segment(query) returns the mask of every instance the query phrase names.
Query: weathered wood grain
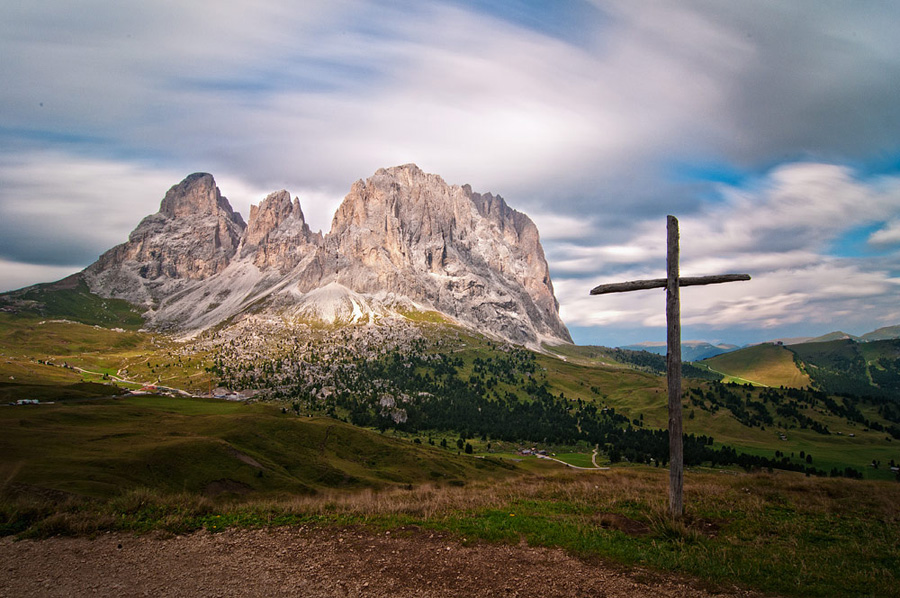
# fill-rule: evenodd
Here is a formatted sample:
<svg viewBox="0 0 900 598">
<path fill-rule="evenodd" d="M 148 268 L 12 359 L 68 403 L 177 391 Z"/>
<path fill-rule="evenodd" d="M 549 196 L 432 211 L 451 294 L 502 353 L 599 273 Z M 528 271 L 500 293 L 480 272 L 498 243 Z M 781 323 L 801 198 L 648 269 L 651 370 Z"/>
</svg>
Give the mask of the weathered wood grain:
<svg viewBox="0 0 900 598">
<path fill-rule="evenodd" d="M 590 292 L 591 295 L 595 295 L 642 290 L 667 287 L 667 279 L 662 278 L 660 279 L 653 279 L 600 285 L 594 288 Z M 679 287 L 704 285 L 751 280 L 750 274 L 726 274 L 697 277 L 679 277 Z"/>
</svg>

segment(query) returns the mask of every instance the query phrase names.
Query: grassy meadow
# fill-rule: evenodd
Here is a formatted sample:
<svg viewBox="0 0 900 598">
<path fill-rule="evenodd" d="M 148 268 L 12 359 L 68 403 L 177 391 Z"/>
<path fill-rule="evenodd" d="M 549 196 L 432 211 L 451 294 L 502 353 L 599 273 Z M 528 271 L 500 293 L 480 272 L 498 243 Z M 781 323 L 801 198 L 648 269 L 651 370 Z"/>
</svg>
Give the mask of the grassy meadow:
<svg viewBox="0 0 900 598">
<path fill-rule="evenodd" d="M 355 490 L 325 490 L 315 493 L 207 497 L 202 494 L 137 487 L 103 500 L 74 497 L 22 496 L 2 502 L 4 532 L 35 538 L 63 534 L 88 535 L 108 531 L 183 533 L 204 529 L 214 532 L 233 527 L 260 527 L 290 525 L 361 526 L 382 530 L 415 527 L 452 533 L 464 543 L 481 542 L 557 547 L 581 557 L 643 568 L 648 575 L 687 574 L 718 590 L 751 589 L 787 596 L 898 596 L 900 514 L 895 507 L 900 499 L 900 485 L 886 482 L 809 478 L 793 473 L 757 474 L 689 469 L 685 478 L 685 518 L 674 521 L 666 516 L 667 471 L 640 466 L 620 467 L 605 471 L 564 471 L 550 462 L 531 461 L 532 465 L 500 478 L 489 476 L 453 484 L 427 483 Z"/>
<path fill-rule="evenodd" d="M 436 451 L 330 419 L 302 417 L 273 405 L 232 402 L 209 399 L 183 399 L 149 395 L 84 402 L 63 402 L 51 405 L 29 405 L 0 407 L 0 424 L 6 432 L 0 440 L 4 489 L 14 494 L 47 491 L 103 499 L 115 496 L 125 490 L 146 487 L 169 493 L 184 492 L 206 496 L 291 493 L 310 494 L 326 488 L 379 488 L 391 485 L 441 481 L 457 483 L 482 476 L 486 471 L 501 475 L 507 468 L 499 460 L 463 459 L 446 451 Z"/>
<path fill-rule="evenodd" d="M 761 344 L 738 351 L 722 354 L 702 361 L 702 365 L 725 376 L 725 382 L 733 381 L 766 386 L 782 386 L 799 388 L 810 387 L 811 381 L 808 375 L 799 369 L 794 360 L 793 353 L 783 346 L 771 344 Z"/>
<path fill-rule="evenodd" d="M 771 458 L 776 450 L 796 460 L 809 453 L 818 469 L 858 467 L 868 480 L 818 478 L 780 471 L 749 473 L 733 468 L 689 468 L 686 473 L 685 518 L 673 522 L 666 515 L 666 469 L 626 463 L 611 464 L 602 450 L 596 461 L 607 470 L 574 470 L 552 461 L 520 456 L 517 443 L 470 437 L 474 455 L 456 449 L 457 436 L 449 431 L 417 434 L 361 429 L 329 417 L 309 417 L 276 403 L 253 403 L 150 395 L 122 396 L 122 390 L 154 382 L 202 394 L 217 382 L 208 370 L 209 354 L 185 354 L 172 339 L 134 330 L 0 313 L 0 402 L 33 397 L 52 404 L 0 406 L 0 530 L 5 535 L 38 538 L 61 534 L 89 535 L 107 531 L 178 533 L 231 527 L 306 524 L 395 528 L 411 525 L 456 534 L 462 541 L 514 543 L 559 547 L 588 559 L 601 559 L 658 572 L 692 575 L 719 589 L 748 588 L 790 596 L 899 596 L 900 487 L 885 464 L 900 453 L 885 435 L 812 407 L 803 413 L 827 424 L 832 434 L 824 435 L 780 421 L 764 429 L 743 425 L 725 409 L 706 411 L 685 400 L 685 432 L 712 435 L 718 443 Z M 615 409 L 639 427 L 666 428 L 666 383 L 659 375 L 622 363 L 598 348 L 564 347 L 536 358 L 536 374 L 557 395 Z M 778 347 L 759 349 L 759 359 L 740 373 L 758 383 L 794 373 Z M 474 361 L 494 350 L 491 341 L 466 336 L 467 348 L 459 352 L 463 376 L 474 372 Z M 560 460 L 579 467 L 591 467 L 591 446 L 544 446 Z M 685 390 L 710 388 L 708 381 L 685 379 Z M 737 388 L 740 395 L 758 399 L 762 386 Z M 884 464 L 880 469 L 866 467 L 874 458 Z M 866 406 L 866 418 L 880 418 Z"/>
</svg>

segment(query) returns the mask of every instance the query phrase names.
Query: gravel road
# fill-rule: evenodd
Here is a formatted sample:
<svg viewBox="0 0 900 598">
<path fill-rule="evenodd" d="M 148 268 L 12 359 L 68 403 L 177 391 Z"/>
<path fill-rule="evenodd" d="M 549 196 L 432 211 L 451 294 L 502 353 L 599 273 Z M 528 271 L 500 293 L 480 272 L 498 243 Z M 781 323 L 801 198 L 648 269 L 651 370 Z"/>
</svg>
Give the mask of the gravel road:
<svg viewBox="0 0 900 598">
<path fill-rule="evenodd" d="M 199 532 L 184 536 L 136 536 L 119 533 L 107 533 L 95 538 L 53 538 L 39 541 L 0 539 L 0 597 L 129 597 L 133 596 L 252 597 L 312 596 L 333 597 L 464 597 L 489 596 L 558 598 L 567 597 L 651 597 L 706 598 L 722 596 L 758 597 L 762 595 L 736 590 L 717 594 L 690 580 L 574 558 L 559 550 L 534 548 L 523 545 L 461 544 L 459 539 L 414 528 L 380 532 L 359 528 L 334 528 L 301 527 L 252 530 L 229 530 L 219 533 Z"/>
</svg>

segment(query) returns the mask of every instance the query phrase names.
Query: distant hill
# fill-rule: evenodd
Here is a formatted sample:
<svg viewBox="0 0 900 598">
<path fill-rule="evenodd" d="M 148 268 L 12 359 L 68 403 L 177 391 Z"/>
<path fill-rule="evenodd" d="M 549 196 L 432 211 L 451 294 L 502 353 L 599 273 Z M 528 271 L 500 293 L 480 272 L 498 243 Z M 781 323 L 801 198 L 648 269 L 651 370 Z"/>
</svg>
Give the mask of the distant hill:
<svg viewBox="0 0 900 598">
<path fill-rule="evenodd" d="M 835 331 L 821 336 L 810 339 L 805 342 L 810 343 L 827 342 L 841 340 L 851 340 L 856 341 L 860 338 L 842 331 Z"/>
<path fill-rule="evenodd" d="M 681 346 L 683 361 L 696 361 L 701 360 L 735 350 L 739 348 L 737 345 L 725 344 L 714 344 L 704 341 L 684 341 Z M 646 342 L 637 344 L 619 347 L 621 349 L 633 351 L 645 351 L 660 355 L 665 355 L 667 351 L 666 343 L 662 342 Z"/>
<path fill-rule="evenodd" d="M 788 337 L 769 339 L 760 343 L 753 343 L 753 345 L 764 344 L 775 344 L 788 346 L 809 343 L 826 342 L 849 339 L 858 341 L 861 338 L 841 331 L 834 331 L 820 336 Z"/>
<path fill-rule="evenodd" d="M 848 393 L 861 396 L 896 396 L 900 391 L 900 339 L 873 340 L 868 342 L 860 342 L 851 338 L 784 345 L 767 343 L 746 348 L 705 360 L 703 364 L 713 370 L 729 376 L 771 386 L 803 388 L 808 386 L 831 393 Z"/>
<path fill-rule="evenodd" d="M 703 364 L 713 370 L 734 378 L 768 386 L 782 386 L 803 388 L 812 384 L 809 376 L 799 368 L 794 359 L 794 354 L 785 346 L 773 344 L 761 344 L 720 355 L 704 360 Z"/>
<path fill-rule="evenodd" d="M 860 395 L 895 396 L 900 390 L 900 340 L 896 339 L 879 340 L 868 342 L 858 342 L 848 339 L 827 342 L 802 344 L 789 347 L 805 365 L 817 388 L 832 393 L 848 393 Z"/>
<path fill-rule="evenodd" d="M 135 330 L 141 327 L 144 321 L 138 308 L 124 300 L 104 298 L 92 293 L 82 278 L 77 274 L 53 283 L 36 285 L 0 295 L 0 312 L 40 318 L 56 318 L 69 319 L 90 325 Z"/>
<path fill-rule="evenodd" d="M 792 345 L 815 341 L 815 337 L 783 337 L 779 338 L 776 338 L 757 343 L 753 343 L 746 346 L 752 346 L 762 344 Z"/>
<path fill-rule="evenodd" d="M 815 337 L 801 337 L 772 339 L 766 342 L 775 343 L 780 343 L 786 345 L 795 345 L 799 344 L 828 342 L 840 340 L 851 340 L 859 342 L 868 342 L 880 340 L 900 339 L 900 325 L 894 325 L 880 328 L 874 331 L 866 333 L 860 336 L 856 336 L 842 331 L 836 331 Z"/>
<path fill-rule="evenodd" d="M 871 332 L 864 334 L 860 338 L 865 341 L 871 341 L 895 339 L 900 338 L 900 325 L 883 327 Z"/>
</svg>

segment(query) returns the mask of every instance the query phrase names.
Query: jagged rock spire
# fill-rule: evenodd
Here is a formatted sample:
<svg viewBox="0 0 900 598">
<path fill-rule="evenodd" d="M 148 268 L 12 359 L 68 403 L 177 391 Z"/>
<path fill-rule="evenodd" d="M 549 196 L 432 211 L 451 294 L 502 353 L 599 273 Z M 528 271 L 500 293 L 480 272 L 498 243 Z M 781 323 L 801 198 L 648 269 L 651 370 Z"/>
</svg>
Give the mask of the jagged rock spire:
<svg viewBox="0 0 900 598">
<path fill-rule="evenodd" d="M 125 242 L 107 252 L 83 273 L 93 292 L 147 306 L 151 325 L 161 328 L 186 330 L 209 326 L 249 308 L 290 313 L 292 305 L 301 306 L 305 313 L 332 313 L 309 304 L 322 299 L 361 309 L 360 302 L 367 297 L 382 307 L 394 304 L 437 310 L 465 325 L 516 343 L 536 345 L 542 340 L 571 341 L 560 315 L 536 226 L 526 215 L 511 209 L 501 197 L 473 192 L 469 186 L 450 186 L 440 177 L 411 164 L 378 170 L 370 179 L 356 181 L 335 214 L 329 234 L 311 233 L 297 199 L 284 190 L 270 194 L 257 206 L 251 206 L 248 226 L 221 195 L 211 174 L 194 173 L 166 193 L 159 212 L 144 219 Z M 353 300 L 336 301 L 341 292 Z M 329 293 L 311 293 L 328 286 Z"/>
<path fill-rule="evenodd" d="M 259 205 L 251 205 L 248 225 L 242 240 L 240 254 L 242 258 L 251 256 L 254 264 L 261 269 L 274 268 L 285 274 L 297 266 L 306 256 L 314 252 L 322 242 L 321 234 L 313 234 L 306 223 L 298 198 L 292 200 L 286 189 L 269 194 Z"/>
</svg>

